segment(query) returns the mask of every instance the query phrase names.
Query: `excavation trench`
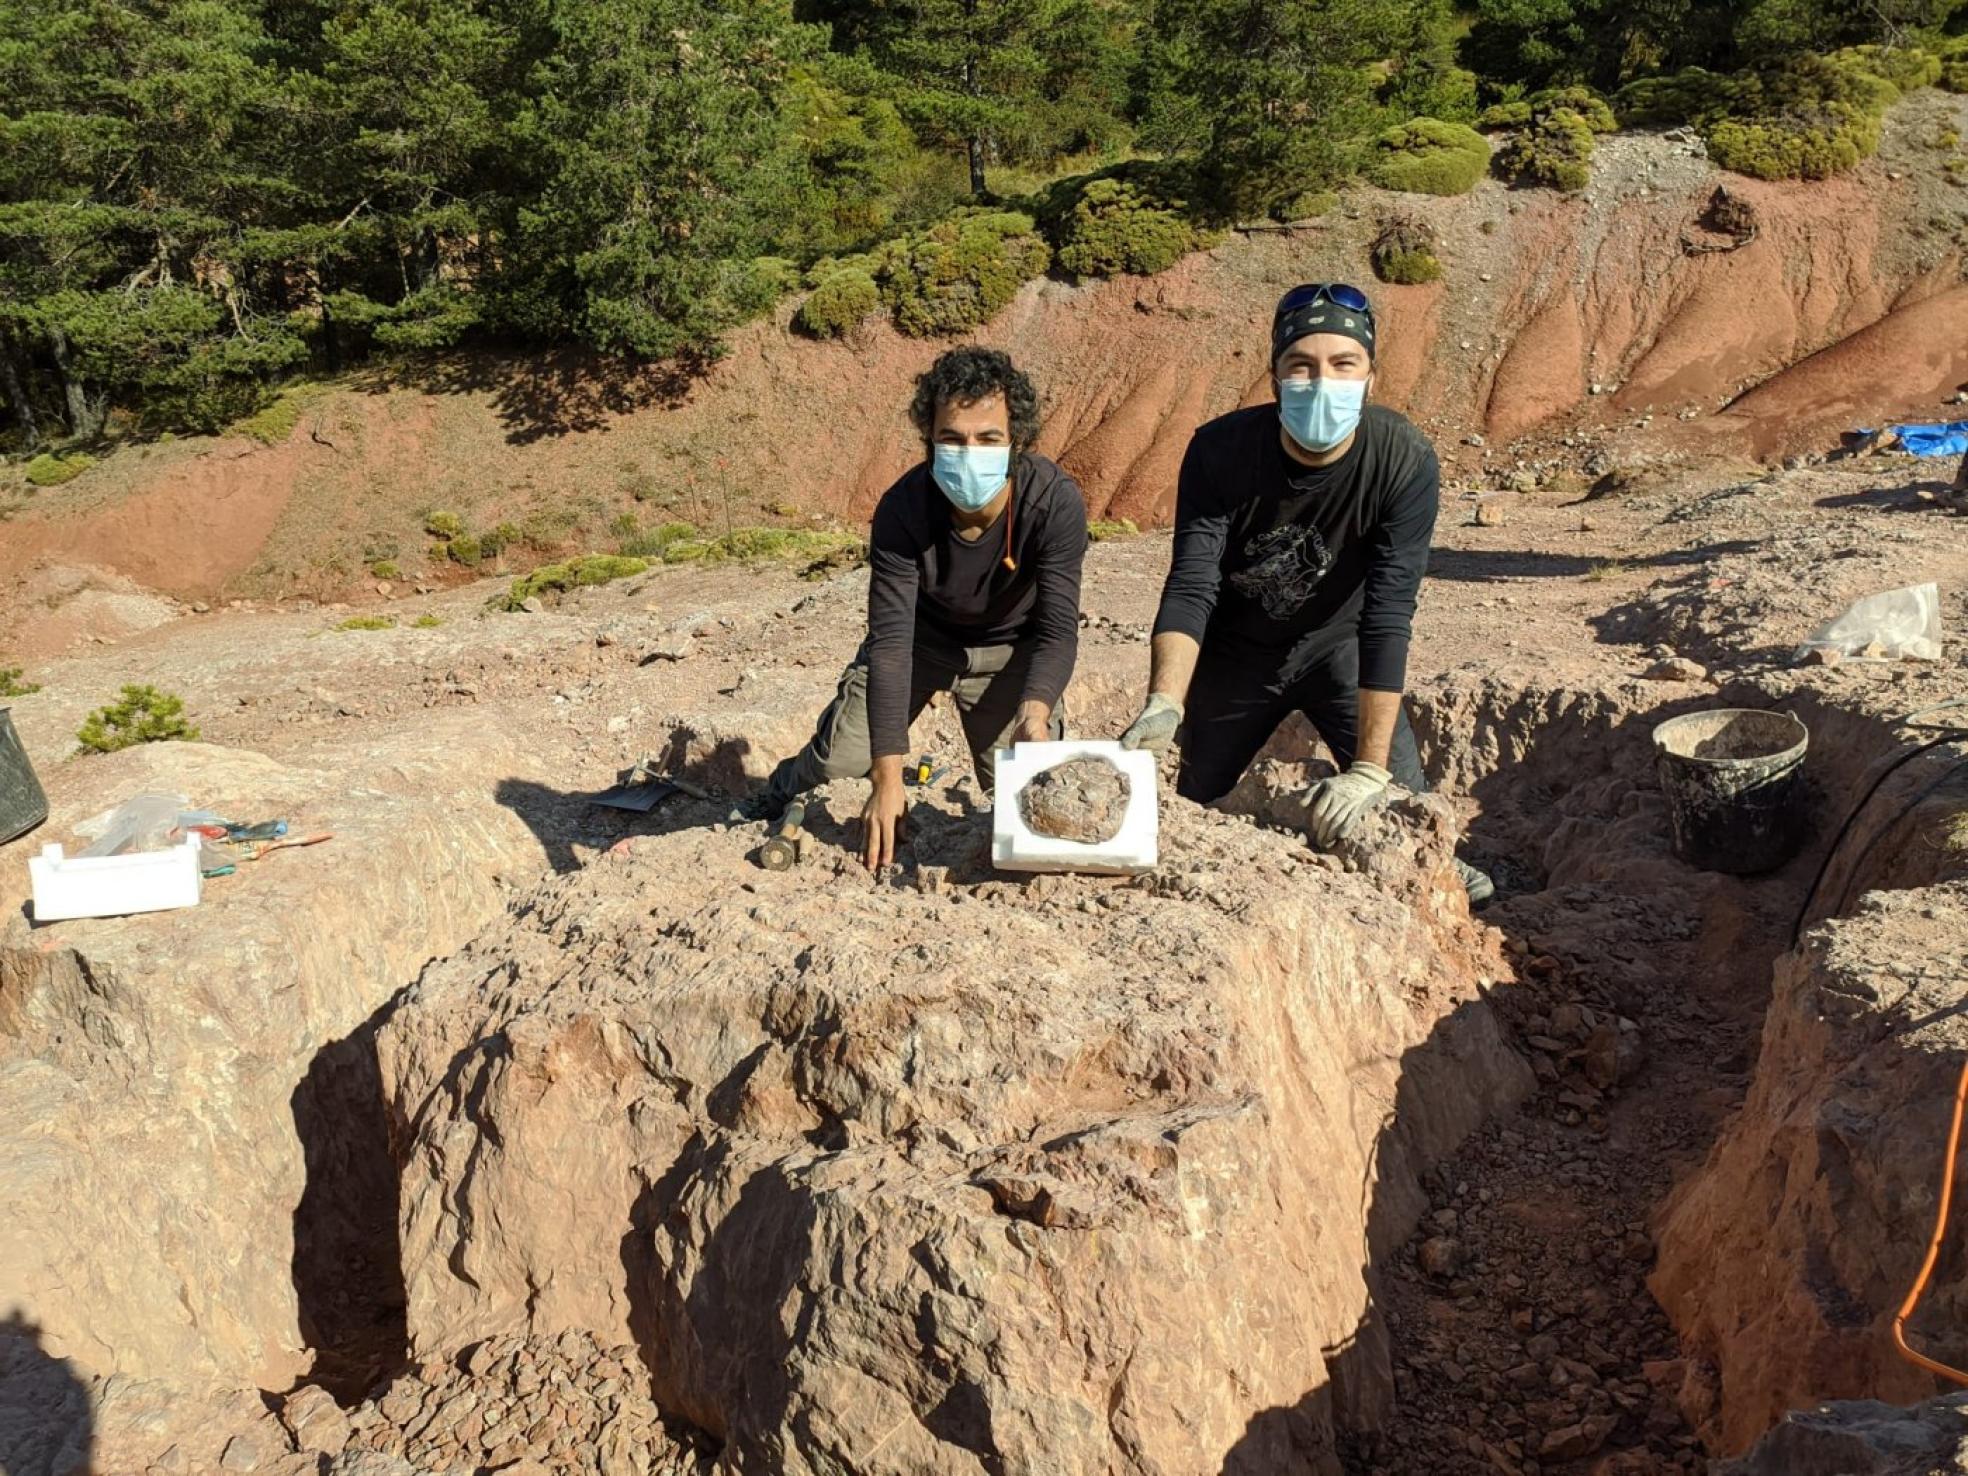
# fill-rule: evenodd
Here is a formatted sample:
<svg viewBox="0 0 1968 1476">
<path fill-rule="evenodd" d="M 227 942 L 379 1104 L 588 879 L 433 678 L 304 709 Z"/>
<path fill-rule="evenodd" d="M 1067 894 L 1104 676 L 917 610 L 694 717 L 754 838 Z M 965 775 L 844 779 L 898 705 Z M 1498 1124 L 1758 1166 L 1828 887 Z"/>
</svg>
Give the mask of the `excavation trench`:
<svg viewBox="0 0 1968 1476">
<path fill-rule="evenodd" d="M 995 1470 L 1452 1470 L 1695 1469 L 1730 1392 L 1649 1291 L 1660 1211 L 1677 1179 L 1695 1173 L 1747 1089 L 1770 978 L 1829 833 L 1776 877 L 1742 880 L 1692 872 L 1669 857 L 1647 733 L 1692 702 L 1639 711 L 1621 694 L 1450 682 L 1419 695 L 1414 710 L 1428 768 L 1481 808 L 1467 845 L 1504 883 L 1486 932 L 1463 919 L 1440 805 L 1407 806 L 1380 854 L 1335 871 L 1266 822 L 1287 821 L 1313 745 L 1288 728 L 1219 817 L 1173 805 L 1156 882 L 993 879 L 969 802 L 925 806 L 900 884 L 870 886 L 844 859 L 773 877 L 744 867 L 745 839 L 669 821 L 640 837 L 636 852 L 543 885 L 463 953 L 428 970 L 379 1024 L 376 1045 L 398 1171 L 408 1368 L 394 1386 L 396 1418 L 369 1404 L 356 1439 L 442 1466 L 465 1455 L 417 1426 L 483 1363 L 496 1383 L 552 1361 L 575 1380 L 633 1355 L 649 1381 L 639 1458 L 730 1469 Z M 1814 731 L 1814 810 L 1836 818 L 1897 741 L 1887 724 L 1792 695 Z M 846 792 L 814 808 L 821 840 L 845 839 Z M 919 866 L 950 868 L 948 883 L 916 891 Z"/>
<path fill-rule="evenodd" d="M 293 1302 L 316 1382 L 352 1404 L 340 1437 L 444 1471 L 533 1460 L 573 1471 L 604 1449 L 654 1470 L 1413 1472 L 1697 1469 L 1701 1449 L 1738 1450 L 1786 1406 L 1819 1394 L 1857 1338 L 1926 1228 L 1915 1209 L 1934 1154 L 1885 1173 L 1865 1132 L 1847 1125 L 1839 1145 L 1871 1199 L 1860 1270 L 1818 1229 L 1792 1245 L 1723 1233 L 1713 1205 L 1776 1226 L 1795 1206 L 1767 1188 L 1775 1173 L 1838 1175 L 1800 1158 L 1794 1125 L 1755 1095 L 1803 1059 L 1844 1060 L 1838 1040 L 1761 1029 L 1775 963 L 1779 1007 L 1833 967 L 1864 968 L 1879 888 L 1932 907 L 1957 864 L 1944 836 L 1963 792 L 1946 748 L 1893 775 L 1823 869 L 1812 918 L 1857 910 L 1853 938 L 1790 951 L 1790 933 L 1842 816 L 1905 741 L 1885 721 L 1796 692 L 1729 691 L 1707 700 L 1790 706 L 1812 727 L 1815 840 L 1777 876 L 1747 881 L 1692 872 L 1669 857 L 1647 732 L 1692 702 L 1636 710 L 1631 694 L 1448 680 L 1412 704 L 1427 768 L 1476 817 L 1465 848 L 1498 875 L 1500 899 L 1472 923 L 1452 876 L 1447 801 L 1401 804 L 1350 858 L 1315 858 L 1285 829 L 1313 747 L 1304 729 L 1283 732 L 1221 816 L 1167 804 L 1162 868 L 1146 882 L 992 876 L 986 816 L 960 795 L 925 802 L 899 882 L 875 885 L 833 850 L 782 876 L 751 867 L 752 835 L 685 808 L 633 825 L 633 849 L 523 891 L 481 935 L 305 1061 L 287 1100 L 306 1166 L 292 1229 Z M 1746 1321 L 1712 1293 L 1758 1265 L 1788 1320 Z M 1886 1096 L 1868 1107 L 1896 1152 L 1927 1110 Z M 840 842 L 856 801 L 845 789 L 814 809 L 818 837 Z M 59 1014 L 49 986 L 13 982 L 6 997 Z M 1962 1267 L 1943 1263 L 1935 1321 L 1954 1310 Z M 1787 1373 L 1776 1351 L 1816 1337 L 1824 1346 Z M 70 992 L 77 1019 L 103 1009 L 79 973 Z M 1095 725 L 1118 696 L 1095 689 L 1079 707 Z M 1871 1362 L 1878 1392 L 1923 1393 Z"/>
</svg>

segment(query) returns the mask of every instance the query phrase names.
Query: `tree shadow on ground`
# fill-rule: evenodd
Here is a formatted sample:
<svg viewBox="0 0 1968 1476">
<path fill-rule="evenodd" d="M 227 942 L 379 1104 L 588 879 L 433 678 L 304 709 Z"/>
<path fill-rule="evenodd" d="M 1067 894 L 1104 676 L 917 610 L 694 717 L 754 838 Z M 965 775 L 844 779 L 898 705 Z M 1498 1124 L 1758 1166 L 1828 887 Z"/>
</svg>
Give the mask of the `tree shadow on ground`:
<svg viewBox="0 0 1968 1476">
<path fill-rule="evenodd" d="M 0 1318 L 0 1471 L 15 1476 L 82 1476 L 96 1469 L 94 1419 L 87 1385 L 68 1360 L 46 1351 L 41 1328 L 18 1306 Z"/>
<path fill-rule="evenodd" d="M 428 394 L 486 395 L 511 444 L 522 445 L 571 433 L 606 430 L 611 419 L 650 408 L 673 409 L 683 406 L 715 362 L 708 354 L 690 353 L 656 363 L 610 358 L 581 351 L 565 349 L 510 357 L 481 353 L 462 353 L 404 361 L 366 371 L 352 381 L 356 388 L 378 394 L 406 388 Z"/>
<path fill-rule="evenodd" d="M 407 1302 L 398 1244 L 399 1179 L 392 1151 L 376 1046 L 377 1031 L 395 1006 L 392 998 L 349 1035 L 320 1049 L 289 1099 L 295 1130 L 303 1148 L 306 1182 L 293 1216 L 293 1273 L 302 1339 L 318 1356 L 308 1381 L 324 1386 L 343 1403 L 352 1403 L 407 1362 Z"/>
<path fill-rule="evenodd" d="M 1648 569 L 1701 565 L 1721 556 L 1754 551 L 1759 545 L 1751 540 L 1736 540 L 1638 557 L 1565 555 L 1529 550 L 1476 550 L 1439 547 L 1432 549 L 1427 577 L 1461 582 L 1493 582 L 1527 578 L 1574 578 L 1589 575 L 1600 569 Z"/>
</svg>

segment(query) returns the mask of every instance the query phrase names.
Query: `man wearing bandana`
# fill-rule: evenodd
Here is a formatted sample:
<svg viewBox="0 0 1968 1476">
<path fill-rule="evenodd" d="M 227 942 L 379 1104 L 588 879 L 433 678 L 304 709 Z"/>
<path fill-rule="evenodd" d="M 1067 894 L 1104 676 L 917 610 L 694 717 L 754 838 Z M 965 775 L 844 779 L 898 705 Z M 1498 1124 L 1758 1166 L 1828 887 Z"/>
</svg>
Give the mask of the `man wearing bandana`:
<svg viewBox="0 0 1968 1476">
<path fill-rule="evenodd" d="M 1308 829 L 1322 847 L 1344 837 L 1396 782 L 1413 791 L 1426 789 L 1414 738 L 1401 704 L 1413 613 L 1428 558 L 1439 498 L 1439 465 L 1431 444 L 1404 416 L 1372 403 L 1377 327 L 1369 298 L 1350 284 L 1323 283 L 1301 286 L 1283 296 L 1274 313 L 1270 357 L 1277 403 L 1235 411 L 1197 429 L 1180 472 L 1173 556 L 1153 633 L 1149 697 L 1123 738 L 1125 746 L 1163 752 L 1183 729 L 1177 792 L 1201 804 L 1227 795 L 1288 713 L 1305 713 L 1340 770 L 1306 795 Z M 1489 877 L 1458 861 L 1473 902 L 1492 895 Z"/>
</svg>

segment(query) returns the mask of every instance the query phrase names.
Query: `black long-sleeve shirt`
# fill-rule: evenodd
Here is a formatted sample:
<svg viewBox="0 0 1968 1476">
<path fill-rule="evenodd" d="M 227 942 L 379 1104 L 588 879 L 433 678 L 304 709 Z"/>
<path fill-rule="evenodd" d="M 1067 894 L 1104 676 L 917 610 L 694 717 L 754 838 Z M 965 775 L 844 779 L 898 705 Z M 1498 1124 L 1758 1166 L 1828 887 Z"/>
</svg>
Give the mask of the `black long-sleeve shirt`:
<svg viewBox="0 0 1968 1476">
<path fill-rule="evenodd" d="M 1187 634 L 1214 651 L 1244 651 L 1271 663 L 1266 675 L 1290 677 L 1313 656 L 1358 633 L 1361 686 L 1380 691 L 1402 691 L 1413 616 L 1439 503 L 1439 463 L 1429 441 L 1402 415 L 1376 405 L 1366 408 L 1354 444 L 1343 458 L 1325 468 L 1308 468 L 1288 457 L 1281 443 L 1277 407 L 1267 404 L 1232 412 L 1197 429 L 1181 468 L 1173 556 L 1154 630 Z"/>
<path fill-rule="evenodd" d="M 1032 654 L 1022 698 L 1056 705 L 1070 680 L 1077 654 L 1082 569 L 1088 537 L 1084 497 L 1070 477 L 1045 457 L 1027 453 L 1017 456 L 1014 493 L 1005 514 L 974 541 L 960 537 L 949 504 L 924 463 L 907 473 L 884 494 L 874 514 L 870 553 L 868 709 L 874 757 L 906 754 L 914 649 L 918 622 L 960 648 L 1032 642 Z M 1004 567 L 1008 550 L 1017 567 Z"/>
</svg>

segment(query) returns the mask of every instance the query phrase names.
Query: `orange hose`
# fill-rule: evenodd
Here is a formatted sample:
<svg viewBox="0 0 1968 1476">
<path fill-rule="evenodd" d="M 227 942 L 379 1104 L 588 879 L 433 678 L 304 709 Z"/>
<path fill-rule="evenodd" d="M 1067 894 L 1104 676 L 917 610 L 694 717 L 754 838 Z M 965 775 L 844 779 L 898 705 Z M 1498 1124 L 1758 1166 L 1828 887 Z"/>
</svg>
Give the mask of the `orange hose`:
<svg viewBox="0 0 1968 1476">
<path fill-rule="evenodd" d="M 1897 1349 L 1907 1360 L 1920 1367 L 1963 1386 L 1968 1386 L 1968 1373 L 1929 1358 L 1910 1347 L 1905 1337 L 1904 1325 L 1915 1309 L 1933 1271 L 1942 1245 L 1949 1214 L 1956 1159 L 1964 1117 L 1964 1107 L 1968 1105 L 1968 1062 L 1964 1062 L 1956 1092 L 1951 1126 L 1947 1144 L 1936 1222 L 1924 1262 L 1914 1283 L 1892 1324 L 1892 1336 Z"/>
</svg>

